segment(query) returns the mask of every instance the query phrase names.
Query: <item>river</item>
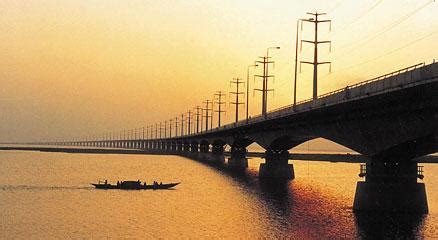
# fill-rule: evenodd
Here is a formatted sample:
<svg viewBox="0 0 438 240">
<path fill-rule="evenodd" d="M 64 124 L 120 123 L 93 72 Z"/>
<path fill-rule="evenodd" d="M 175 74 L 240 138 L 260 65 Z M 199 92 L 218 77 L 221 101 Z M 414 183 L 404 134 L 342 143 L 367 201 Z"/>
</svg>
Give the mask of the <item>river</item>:
<svg viewBox="0 0 438 240">
<path fill-rule="evenodd" d="M 425 180 L 430 214 L 420 216 L 405 214 L 355 214 L 352 210 L 356 182 L 362 179 L 358 178 L 359 164 L 299 161 L 291 161 L 294 165 L 296 178 L 289 182 L 274 182 L 262 181 L 257 178 L 258 168 L 263 159 L 250 159 L 248 171 L 243 174 L 232 172 L 221 166 L 214 166 L 177 156 L 119 155 L 51 153 L 15 151 L 0 151 L 0 239 L 60 239 L 71 238 L 118 239 L 122 238 L 137 239 L 164 238 L 168 239 L 207 238 L 290 238 L 308 239 L 397 238 L 438 238 L 438 165 L 425 164 Z M 155 180 L 159 182 L 182 182 L 173 190 L 152 191 L 97 190 L 88 183 L 95 182 L 100 178 L 115 182 L 119 180 L 145 180 L 149 183 Z"/>
</svg>

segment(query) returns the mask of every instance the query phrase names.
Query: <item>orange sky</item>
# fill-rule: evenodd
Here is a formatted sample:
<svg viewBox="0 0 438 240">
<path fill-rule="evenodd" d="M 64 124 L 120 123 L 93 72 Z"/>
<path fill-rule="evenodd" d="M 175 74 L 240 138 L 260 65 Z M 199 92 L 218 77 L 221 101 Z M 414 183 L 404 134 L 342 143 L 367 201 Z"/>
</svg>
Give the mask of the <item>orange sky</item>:
<svg viewBox="0 0 438 240">
<path fill-rule="evenodd" d="M 319 92 L 323 93 L 394 70 L 438 57 L 438 51 L 435 46 L 438 39 L 438 4 L 428 0 L 383 0 L 293 1 L 289 0 L 273 1 L 199 0 L 85 1 L 6 0 L 0 2 L 0 112 L 0 141 L 18 141 L 77 137 L 117 130 L 137 128 L 173 118 L 212 98 L 215 90 L 230 91 L 229 81 L 234 77 L 246 78 L 246 67 L 266 52 L 267 47 L 280 45 L 281 50 L 271 51 L 276 64 L 272 72 L 277 78 L 269 84 L 277 91 L 269 99 L 269 109 L 291 104 L 296 19 L 306 17 L 306 11 L 328 11 L 326 18 L 334 20 L 332 32 L 328 32 L 328 26 L 321 25 L 320 40 L 333 40 L 333 51 L 329 54 L 327 45 L 320 48 L 320 61 L 333 61 L 333 74 L 328 74 L 328 67 L 320 67 Z M 311 97 L 312 68 L 304 65 L 298 81 L 298 100 Z M 251 115 L 259 114 L 261 96 L 250 92 Z M 303 45 L 302 60 L 312 60 L 312 47 Z M 302 35 L 306 40 L 312 38 L 312 26 L 305 23 Z M 225 121 L 231 121 L 234 115 L 227 103 Z M 255 86 L 260 88 L 260 81 L 256 81 Z M 244 118 L 244 106 L 241 111 Z"/>
</svg>

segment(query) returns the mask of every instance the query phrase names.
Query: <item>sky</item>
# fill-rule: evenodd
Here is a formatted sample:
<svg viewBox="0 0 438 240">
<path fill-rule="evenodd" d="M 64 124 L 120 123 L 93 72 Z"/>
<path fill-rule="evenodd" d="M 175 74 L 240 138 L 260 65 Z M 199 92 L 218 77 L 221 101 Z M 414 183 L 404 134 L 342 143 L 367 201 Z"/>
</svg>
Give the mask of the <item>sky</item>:
<svg viewBox="0 0 438 240">
<path fill-rule="evenodd" d="M 2 0 L 0 7 L 0 142 L 52 140 L 78 138 L 143 127 L 175 118 L 210 99 L 216 91 L 234 91 L 230 82 L 234 78 L 246 79 L 247 66 L 265 54 L 268 47 L 280 46 L 280 50 L 271 50 L 270 55 L 275 63 L 269 70 L 276 77 L 269 82 L 269 87 L 276 90 L 269 95 L 268 106 L 272 110 L 292 103 L 296 25 L 297 19 L 310 17 L 307 12 L 326 12 L 321 18 L 332 20 L 331 32 L 328 24 L 320 24 L 319 40 L 332 41 L 331 52 L 328 45 L 319 46 L 319 61 L 332 61 L 331 74 L 328 66 L 320 66 L 318 75 L 319 95 L 399 69 L 423 62 L 429 63 L 438 57 L 438 4 L 430 0 L 286 0 L 255 0 L 251 1 L 237 0 L 119 0 L 67 0 L 63 1 L 37 0 Z M 303 65 L 298 76 L 298 100 L 309 99 L 312 94 L 312 67 Z M 250 115 L 254 116 L 261 113 L 261 95 L 251 89 L 260 87 L 261 80 L 253 80 L 252 74 L 260 74 L 261 69 L 250 70 Z M 227 93 L 223 124 L 234 120 L 234 110 Z M 304 43 L 299 54 L 300 60 L 309 61 L 313 60 L 313 47 Z M 313 40 L 313 25 L 305 22 L 299 33 L 302 39 Z M 245 107 L 241 106 L 240 117 L 245 118 Z"/>
</svg>

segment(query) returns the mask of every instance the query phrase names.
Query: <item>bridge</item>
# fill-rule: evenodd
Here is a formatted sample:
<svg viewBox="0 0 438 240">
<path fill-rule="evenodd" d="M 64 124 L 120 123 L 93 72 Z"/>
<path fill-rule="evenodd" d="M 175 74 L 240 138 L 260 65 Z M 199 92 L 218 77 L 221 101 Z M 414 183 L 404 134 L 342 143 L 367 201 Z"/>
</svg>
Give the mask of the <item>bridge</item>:
<svg viewBox="0 0 438 240">
<path fill-rule="evenodd" d="M 259 178 L 293 179 L 295 175 L 293 164 L 289 163 L 289 150 L 307 141 L 318 138 L 328 139 L 351 149 L 367 157 L 366 164 L 361 165 L 360 175 L 366 179 L 357 183 L 354 204 L 354 211 L 371 210 L 404 210 L 424 213 L 428 211 L 425 183 L 417 182 L 418 178 L 423 178 L 423 168 L 411 159 L 438 152 L 438 63 L 427 64 L 419 64 L 319 96 L 315 99 L 308 100 L 274 110 L 264 114 L 209 130 L 172 137 L 158 138 L 140 138 L 123 139 L 119 138 L 37 143 L 39 144 L 68 146 L 142 149 L 151 153 L 161 153 L 181 155 L 200 160 L 221 162 L 225 161 L 224 150 L 226 145 L 230 147 L 229 167 L 236 169 L 244 169 L 248 166 L 247 147 L 255 142 L 265 149 L 265 162 L 260 165 Z"/>
</svg>

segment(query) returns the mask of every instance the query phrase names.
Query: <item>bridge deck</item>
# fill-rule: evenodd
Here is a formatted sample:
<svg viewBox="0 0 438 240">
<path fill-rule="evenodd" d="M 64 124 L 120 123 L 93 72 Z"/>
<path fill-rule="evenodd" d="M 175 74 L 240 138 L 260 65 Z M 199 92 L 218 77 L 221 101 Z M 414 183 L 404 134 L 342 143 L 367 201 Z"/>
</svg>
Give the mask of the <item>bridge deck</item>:
<svg viewBox="0 0 438 240">
<path fill-rule="evenodd" d="M 134 154 L 157 155 L 178 155 L 176 154 L 164 153 L 160 151 L 135 149 L 125 149 L 119 148 L 120 149 L 109 148 L 86 148 L 64 147 L 35 147 L 31 146 L 27 147 L 7 146 L 0 147 L 0 151 L 31 151 L 52 152 L 75 153 L 102 154 Z M 290 153 L 290 159 L 312 161 L 344 162 L 345 163 L 365 163 L 368 159 L 364 156 L 359 154 L 339 153 Z M 438 156 L 430 155 L 415 159 L 416 162 L 421 163 L 438 163 Z M 260 152 L 248 152 L 247 157 L 252 158 L 257 157 L 264 158 L 265 154 Z M 229 156 L 230 152 L 225 152 L 224 155 Z"/>
<path fill-rule="evenodd" d="M 411 87 L 430 82 L 438 81 L 438 63 L 434 63 L 427 65 L 425 63 L 421 63 L 393 72 L 362 82 L 318 96 L 317 100 L 311 99 L 305 100 L 297 103 L 297 105 L 290 105 L 273 110 L 265 115 L 258 115 L 247 120 L 242 120 L 236 123 L 227 124 L 220 127 L 211 129 L 200 133 L 195 133 L 188 135 L 176 137 L 172 137 L 176 139 L 196 136 L 230 129 L 262 122 L 266 120 L 279 118 L 296 114 L 316 109 L 356 100 L 376 95 Z"/>
</svg>

